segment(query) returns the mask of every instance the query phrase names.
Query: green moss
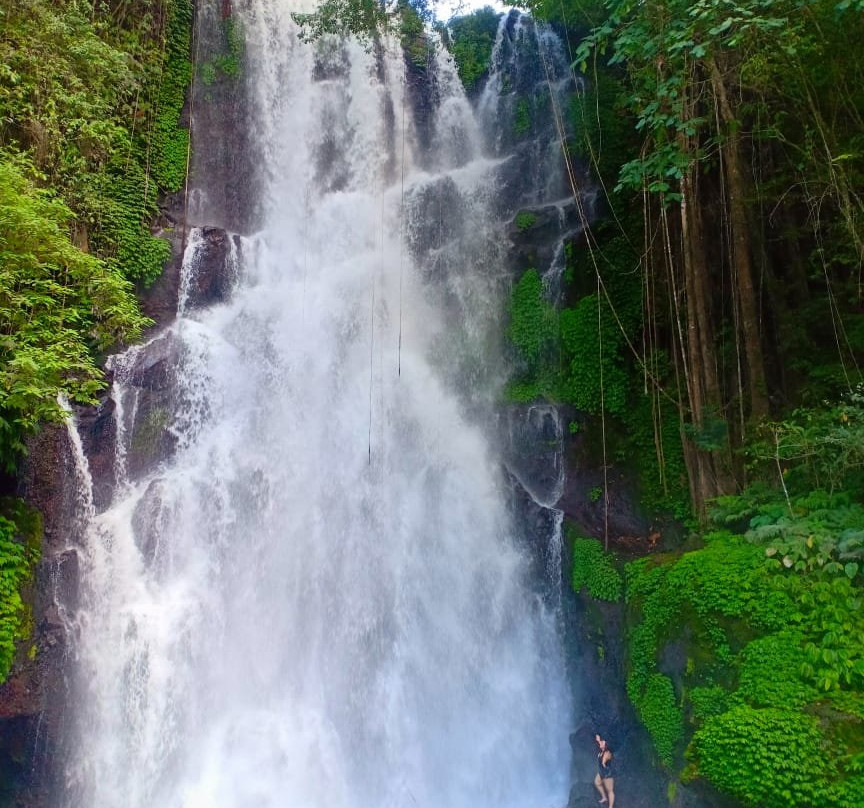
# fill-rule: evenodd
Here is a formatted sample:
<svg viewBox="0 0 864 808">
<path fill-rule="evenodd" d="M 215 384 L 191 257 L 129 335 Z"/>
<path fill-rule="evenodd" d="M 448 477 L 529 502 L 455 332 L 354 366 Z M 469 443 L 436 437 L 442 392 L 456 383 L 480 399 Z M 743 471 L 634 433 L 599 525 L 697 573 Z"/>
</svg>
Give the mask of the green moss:
<svg viewBox="0 0 864 808">
<path fill-rule="evenodd" d="M 829 783 L 837 774 L 832 756 L 825 752 L 818 722 L 815 718 L 796 710 L 777 708 L 758 709 L 747 705 L 740 705 L 721 715 L 709 718 L 694 736 L 690 753 L 697 762 L 698 771 L 718 788 L 750 805 L 766 808 L 802 808 L 806 806 L 832 804 Z"/>
<path fill-rule="evenodd" d="M 588 595 L 597 600 L 616 602 L 622 599 L 623 585 L 621 575 L 613 565 L 609 555 L 604 553 L 601 543 L 595 539 L 579 537 L 568 525 L 566 533 L 571 544 L 573 564 L 571 584 L 575 592 L 579 592 L 587 587 Z"/>
<path fill-rule="evenodd" d="M 516 216 L 514 221 L 517 227 L 520 231 L 525 231 L 533 227 L 537 221 L 537 216 L 533 212 L 527 211 L 520 211 Z"/>
<path fill-rule="evenodd" d="M 150 457 L 158 453 L 160 441 L 164 433 L 172 423 L 172 416 L 169 410 L 163 407 L 155 407 L 142 419 L 136 423 L 131 441 L 131 445 L 135 453 L 143 457 Z"/>
<path fill-rule="evenodd" d="M 523 358 L 530 362 L 536 362 L 551 345 L 555 337 L 556 321 L 554 308 L 543 299 L 543 290 L 541 278 L 536 269 L 527 270 L 514 288 L 510 305 L 510 326 L 508 332 L 510 338 Z"/>
<path fill-rule="evenodd" d="M 526 135 L 531 131 L 533 124 L 533 120 L 531 102 L 526 98 L 520 98 L 517 102 L 514 118 L 514 130 L 517 135 L 522 136 Z"/>
<path fill-rule="evenodd" d="M 180 128 L 181 116 L 192 74 L 190 51 L 193 11 L 192 0 L 172 0 L 169 7 L 165 44 L 165 61 L 161 84 L 158 94 L 158 113 L 156 117 L 151 145 L 154 158 L 153 164 L 155 181 L 163 191 L 174 192 L 182 189 L 185 179 L 190 145 L 188 130 Z"/>
<path fill-rule="evenodd" d="M 12 666 L 20 643 L 32 635 L 33 627 L 32 608 L 22 595 L 24 588 L 32 582 L 33 571 L 41 553 L 42 522 L 39 514 L 31 510 L 21 500 L 8 499 L 0 501 L 0 556 L 0 684 L 6 679 Z"/>
<path fill-rule="evenodd" d="M 645 686 L 633 701 L 640 719 L 650 734 L 655 749 L 661 761 L 667 766 L 671 766 L 674 760 L 676 748 L 683 735 L 683 713 L 677 702 L 672 681 L 664 674 L 654 673 L 648 677 Z"/>
</svg>

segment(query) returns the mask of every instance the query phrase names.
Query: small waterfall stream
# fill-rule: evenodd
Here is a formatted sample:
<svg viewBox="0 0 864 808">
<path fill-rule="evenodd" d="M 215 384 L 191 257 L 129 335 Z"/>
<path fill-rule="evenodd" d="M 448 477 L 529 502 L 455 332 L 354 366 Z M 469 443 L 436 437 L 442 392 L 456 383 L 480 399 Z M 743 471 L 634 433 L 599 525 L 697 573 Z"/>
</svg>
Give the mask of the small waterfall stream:
<svg viewBox="0 0 864 808">
<path fill-rule="evenodd" d="M 571 710 L 554 600 L 537 578 L 530 543 L 541 541 L 550 577 L 560 577 L 560 514 L 549 536 L 523 536 L 513 516 L 501 452 L 498 404 L 505 373 L 500 344 L 501 322 L 513 268 L 508 262 L 505 226 L 521 205 L 548 204 L 563 195 L 548 127 L 520 158 L 499 128 L 512 126 L 513 104 L 499 84 L 503 70 L 516 70 L 511 23 L 501 22 L 496 67 L 475 113 L 443 48 L 431 60 L 430 138 L 420 136 L 410 74 L 395 40 L 367 51 L 352 42 L 299 43 L 289 0 L 240 0 L 232 5 L 246 40 L 251 134 L 262 160 L 261 221 L 255 233 L 224 235 L 222 302 L 200 306 L 191 291 L 212 234 L 199 227 L 188 236 L 176 323 L 148 342 L 110 360 L 117 441 L 112 498 L 101 510 L 95 506 L 84 452 L 74 454 L 88 514 L 78 549 L 82 579 L 79 608 L 71 620 L 76 660 L 73 729 L 66 742 L 64 808 L 324 808 L 560 808 L 567 800 Z M 539 160 L 546 168 L 518 189 L 513 176 Z"/>
</svg>

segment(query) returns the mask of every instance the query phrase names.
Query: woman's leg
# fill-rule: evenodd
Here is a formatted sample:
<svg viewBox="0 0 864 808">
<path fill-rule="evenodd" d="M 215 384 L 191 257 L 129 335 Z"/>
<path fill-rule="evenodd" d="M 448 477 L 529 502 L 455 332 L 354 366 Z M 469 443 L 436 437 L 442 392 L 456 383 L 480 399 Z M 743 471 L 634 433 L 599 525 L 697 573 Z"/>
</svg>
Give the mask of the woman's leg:
<svg viewBox="0 0 864 808">
<path fill-rule="evenodd" d="M 595 775 L 594 784 L 601 797 L 600 803 L 606 803 L 607 799 L 606 792 L 604 788 L 604 783 L 599 774 Z"/>
<path fill-rule="evenodd" d="M 614 808 L 615 797 L 614 792 L 614 778 L 602 778 L 602 784 L 605 789 L 608 800 L 608 808 Z"/>
</svg>

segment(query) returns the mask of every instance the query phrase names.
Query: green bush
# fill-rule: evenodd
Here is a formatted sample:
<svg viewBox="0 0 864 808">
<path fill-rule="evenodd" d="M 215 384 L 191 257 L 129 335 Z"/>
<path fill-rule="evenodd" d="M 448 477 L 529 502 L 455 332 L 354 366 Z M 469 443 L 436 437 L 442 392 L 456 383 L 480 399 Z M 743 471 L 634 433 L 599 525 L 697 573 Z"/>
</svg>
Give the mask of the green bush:
<svg viewBox="0 0 864 808">
<path fill-rule="evenodd" d="M 93 346 L 103 349 L 119 341 L 136 338 L 147 321 L 140 315 L 130 284 L 104 262 L 77 249 L 69 240 L 68 229 L 71 213 L 63 203 L 48 192 L 38 190 L 14 163 L 0 161 L 0 264 L 4 281 L 0 287 L 0 313 L 4 322 L 5 339 L 0 344 L 0 449 L 6 467 L 13 468 L 19 454 L 24 451 L 23 438 L 42 421 L 63 419 L 58 394 L 82 402 L 92 402 L 103 382 L 93 354 Z"/>
<path fill-rule="evenodd" d="M 451 21 L 447 27 L 449 34 L 447 38 L 460 78 L 466 90 L 471 91 L 488 72 L 500 16 L 499 12 L 488 6 L 467 15 L 458 17 Z"/>
<path fill-rule="evenodd" d="M 644 690 L 634 702 L 640 719 L 650 734 L 656 751 L 661 761 L 667 766 L 672 766 L 676 748 L 683 735 L 683 713 L 676 699 L 673 685 L 669 677 L 655 672 L 649 676 Z"/>
<path fill-rule="evenodd" d="M 533 120 L 531 102 L 526 98 L 520 98 L 517 102 L 514 119 L 514 130 L 517 135 L 522 136 L 528 134 L 531 130 L 533 124 Z"/>
<path fill-rule="evenodd" d="M 590 596 L 597 600 L 616 602 L 621 601 L 623 587 L 621 575 L 611 562 L 610 556 L 604 553 L 601 543 L 595 539 L 578 537 L 568 528 L 568 537 L 571 543 L 573 560 L 572 583 L 574 591 L 579 592 L 586 587 Z"/>
<path fill-rule="evenodd" d="M 777 708 L 759 709 L 740 704 L 724 714 L 709 718 L 693 737 L 691 752 L 699 772 L 720 789 L 749 805 L 765 808 L 807 808 L 811 806 L 836 804 L 830 798 L 829 783 L 837 774 L 832 755 L 824 746 L 817 719 L 797 710 Z"/>
<path fill-rule="evenodd" d="M 806 656 L 803 649 L 804 637 L 800 630 L 789 629 L 753 640 L 741 651 L 738 692 L 736 696 L 757 707 L 796 708 L 817 700 L 819 692 L 801 677 L 806 663 Z"/>
<path fill-rule="evenodd" d="M 537 221 L 537 216 L 533 212 L 527 211 L 520 211 L 515 218 L 515 224 L 520 231 L 525 231 L 533 227 Z"/>
<path fill-rule="evenodd" d="M 530 362 L 537 363 L 554 342 L 556 331 L 556 315 L 553 307 L 544 300 L 542 281 L 536 269 L 528 269 L 514 287 L 509 308 L 510 317 L 509 336 L 523 358 Z"/>
<path fill-rule="evenodd" d="M 16 652 L 16 642 L 27 638 L 32 628 L 32 619 L 29 609 L 22 600 L 21 593 L 22 586 L 31 579 L 33 567 L 38 560 L 41 537 L 41 520 L 20 501 L 7 501 L 2 502 L 2 510 L 8 515 L 0 517 L 0 684 L 8 677 Z"/>
<path fill-rule="evenodd" d="M 729 707 L 729 693 L 721 686 L 714 685 L 703 687 L 693 687 L 687 694 L 692 707 L 693 716 L 699 721 L 703 721 L 708 718 L 726 712 Z"/>
</svg>

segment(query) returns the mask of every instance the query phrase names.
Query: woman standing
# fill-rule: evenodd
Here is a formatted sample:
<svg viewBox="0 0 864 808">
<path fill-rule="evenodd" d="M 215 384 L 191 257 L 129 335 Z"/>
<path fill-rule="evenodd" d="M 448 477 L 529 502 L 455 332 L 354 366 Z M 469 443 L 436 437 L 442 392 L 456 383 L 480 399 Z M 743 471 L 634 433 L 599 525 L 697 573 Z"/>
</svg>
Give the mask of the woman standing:
<svg viewBox="0 0 864 808">
<path fill-rule="evenodd" d="M 598 770 L 594 780 L 594 784 L 601 796 L 599 803 L 614 808 L 615 797 L 614 792 L 614 755 L 606 740 L 602 738 L 597 734 L 594 739 L 598 746 L 597 760 Z"/>
</svg>

